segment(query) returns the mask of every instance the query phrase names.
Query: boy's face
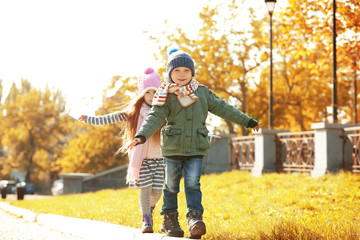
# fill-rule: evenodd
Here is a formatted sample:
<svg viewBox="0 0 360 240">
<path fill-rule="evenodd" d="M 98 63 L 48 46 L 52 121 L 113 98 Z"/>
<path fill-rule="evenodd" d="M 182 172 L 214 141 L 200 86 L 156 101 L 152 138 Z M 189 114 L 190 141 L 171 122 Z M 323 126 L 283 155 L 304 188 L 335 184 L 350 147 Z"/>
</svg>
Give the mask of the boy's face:
<svg viewBox="0 0 360 240">
<path fill-rule="evenodd" d="M 147 91 L 144 96 L 144 100 L 147 104 L 152 106 L 152 102 L 154 95 L 156 91 L 152 89 L 151 89 Z"/>
<path fill-rule="evenodd" d="M 178 84 L 182 86 L 184 86 L 188 84 L 191 81 L 192 77 L 192 73 L 190 69 L 186 67 L 177 67 L 171 72 L 170 76 L 174 83 Z"/>
</svg>

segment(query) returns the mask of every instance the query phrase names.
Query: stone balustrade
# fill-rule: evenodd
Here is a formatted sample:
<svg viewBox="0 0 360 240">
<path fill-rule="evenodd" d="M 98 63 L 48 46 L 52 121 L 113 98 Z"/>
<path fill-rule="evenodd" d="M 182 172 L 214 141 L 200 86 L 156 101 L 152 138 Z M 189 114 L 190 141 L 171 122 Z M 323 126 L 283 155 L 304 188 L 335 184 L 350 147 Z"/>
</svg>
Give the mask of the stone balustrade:
<svg viewBox="0 0 360 240">
<path fill-rule="evenodd" d="M 354 125 L 334 124 L 326 123 L 313 123 L 311 126 L 312 131 L 291 133 L 291 132 L 264 129 L 258 132 L 254 132 L 255 138 L 255 158 L 254 167 L 251 171 L 254 176 L 260 176 L 264 173 L 269 172 L 303 172 L 308 173 L 313 177 L 319 177 L 324 175 L 328 172 L 335 173 L 342 170 L 355 172 L 359 162 L 359 147 L 355 147 L 359 145 L 359 132 L 355 135 L 351 133 L 360 131 L 360 125 Z M 353 136 L 353 140 L 348 138 Z"/>
<path fill-rule="evenodd" d="M 324 176 L 327 172 L 334 173 L 342 170 L 360 173 L 360 125 L 352 125 L 321 123 L 313 123 L 311 126 L 312 131 L 296 132 L 291 132 L 287 130 L 276 130 L 262 129 L 258 132 L 253 132 L 253 136 L 247 136 L 241 137 L 229 135 L 221 135 L 221 139 L 214 142 L 204 158 L 203 163 L 203 174 L 219 173 L 236 169 L 238 170 L 251 171 L 252 175 L 258 177 L 265 173 L 276 172 L 301 172 L 316 177 Z M 127 164 L 98 174 L 74 173 L 61 174 L 61 177 L 64 181 L 64 194 L 92 191 L 108 188 L 119 188 L 126 187 L 125 178 L 126 176 Z"/>
</svg>

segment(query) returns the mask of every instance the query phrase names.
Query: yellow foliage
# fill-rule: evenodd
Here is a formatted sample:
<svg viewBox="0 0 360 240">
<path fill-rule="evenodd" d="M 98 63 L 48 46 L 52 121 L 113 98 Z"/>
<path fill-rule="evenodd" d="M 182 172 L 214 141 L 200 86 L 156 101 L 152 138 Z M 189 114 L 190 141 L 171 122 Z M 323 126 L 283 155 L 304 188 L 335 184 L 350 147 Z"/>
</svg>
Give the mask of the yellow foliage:
<svg viewBox="0 0 360 240">
<path fill-rule="evenodd" d="M 260 56 L 260 60 L 263 62 L 265 61 L 269 58 L 269 54 L 266 52 L 265 52 Z"/>
<path fill-rule="evenodd" d="M 300 130 L 308 130 L 312 122 L 328 121 L 328 117 L 332 115 L 327 112 L 327 107 L 331 106 L 332 96 L 332 83 L 333 79 L 331 66 L 333 66 L 332 50 L 332 11 L 328 11 L 332 8 L 333 1 L 296 1 L 290 0 L 288 6 L 274 13 L 274 51 L 282 58 L 274 64 L 275 122 L 276 127 L 294 130 L 294 126 Z M 347 112 L 345 109 L 354 105 L 351 86 L 352 76 L 348 74 L 353 62 L 360 60 L 360 55 L 351 50 L 351 46 L 355 48 L 360 45 L 360 41 L 356 41 L 356 37 L 349 40 L 345 33 L 359 34 L 360 28 L 355 27 L 354 20 L 358 14 L 360 7 L 357 0 L 337 1 L 337 25 L 338 29 L 337 44 L 337 71 L 338 82 L 348 82 L 338 86 L 338 96 L 339 110 Z M 352 114 L 348 115 L 344 114 L 343 120 L 352 118 Z"/>
<path fill-rule="evenodd" d="M 63 151 L 61 156 L 56 161 L 56 165 L 61 169 L 61 173 L 79 173 L 83 172 L 92 173 L 97 173 L 120 165 L 126 163 L 127 159 L 123 154 L 116 155 L 117 150 L 120 148 L 121 144 L 119 137 L 120 130 L 119 126 L 86 126 L 83 122 L 78 122 L 77 126 L 83 130 L 78 132 L 77 136 L 71 139 L 66 147 Z"/>
<path fill-rule="evenodd" d="M 4 175 L 8 174 L 12 169 L 21 170 L 26 172 L 26 181 L 32 181 L 41 180 L 39 176 L 48 175 L 54 171 L 53 164 L 54 156 L 59 155 L 62 147 L 61 143 L 65 141 L 65 137 L 72 129 L 72 122 L 70 117 L 64 114 L 64 100 L 59 91 L 52 92 L 48 89 L 40 90 L 34 89 L 27 80 L 22 80 L 20 89 L 13 83 L 10 92 L 4 103 L 0 107 L 2 114 L 0 117 L 1 124 L 0 131 L 2 137 L 0 140 L 6 151 L 8 158 L 3 159 L 3 168 L 1 173 Z"/>
</svg>

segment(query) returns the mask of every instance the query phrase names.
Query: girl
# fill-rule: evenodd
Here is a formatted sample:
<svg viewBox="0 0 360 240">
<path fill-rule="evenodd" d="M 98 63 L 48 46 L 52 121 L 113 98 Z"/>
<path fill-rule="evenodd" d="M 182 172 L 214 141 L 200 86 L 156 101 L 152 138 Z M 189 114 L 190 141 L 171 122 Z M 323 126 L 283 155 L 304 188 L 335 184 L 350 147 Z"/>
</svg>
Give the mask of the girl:
<svg viewBox="0 0 360 240">
<path fill-rule="evenodd" d="M 153 220 L 152 215 L 156 204 L 161 197 L 164 178 L 164 163 L 160 151 L 160 134 L 158 130 L 145 144 L 137 146 L 130 151 L 129 158 L 129 166 L 127 172 L 127 182 L 130 188 L 140 188 L 140 206 L 142 214 L 142 233 L 153 233 Z M 161 80 L 160 75 L 151 68 L 147 68 L 143 74 L 138 79 L 138 96 L 134 101 L 124 112 L 119 112 L 97 117 L 92 117 L 83 115 L 78 119 L 86 124 L 99 125 L 114 124 L 118 122 L 126 122 L 125 133 L 123 136 L 123 142 L 127 142 L 133 139 L 135 134 L 139 129 L 147 115 L 152 105 L 152 99 L 157 89 L 161 84 Z"/>
</svg>

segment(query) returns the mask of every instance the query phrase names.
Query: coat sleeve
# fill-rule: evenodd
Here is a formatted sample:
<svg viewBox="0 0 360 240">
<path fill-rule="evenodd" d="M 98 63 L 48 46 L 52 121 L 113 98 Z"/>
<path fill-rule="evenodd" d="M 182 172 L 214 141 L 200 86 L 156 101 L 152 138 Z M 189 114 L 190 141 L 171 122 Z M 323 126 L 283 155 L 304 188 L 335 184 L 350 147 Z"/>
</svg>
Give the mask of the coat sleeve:
<svg viewBox="0 0 360 240">
<path fill-rule="evenodd" d="M 127 114 L 124 112 L 119 112 L 117 113 L 109 114 L 101 116 L 94 117 L 92 116 L 85 116 L 84 123 L 91 125 L 109 125 L 124 121 L 128 120 L 127 119 Z"/>
<path fill-rule="evenodd" d="M 169 110 L 168 103 L 167 101 L 163 106 L 153 106 L 150 110 L 144 122 L 137 133 L 136 132 L 135 138 L 140 138 L 142 137 L 145 141 L 148 139 L 158 131 L 161 126 L 165 123 L 166 119 L 169 114 Z"/>
<path fill-rule="evenodd" d="M 249 122 L 251 118 L 247 115 L 220 98 L 214 93 L 209 89 L 208 90 L 208 95 L 209 103 L 208 107 L 210 112 L 220 117 L 240 125 L 244 127 L 247 127 Z"/>
</svg>

